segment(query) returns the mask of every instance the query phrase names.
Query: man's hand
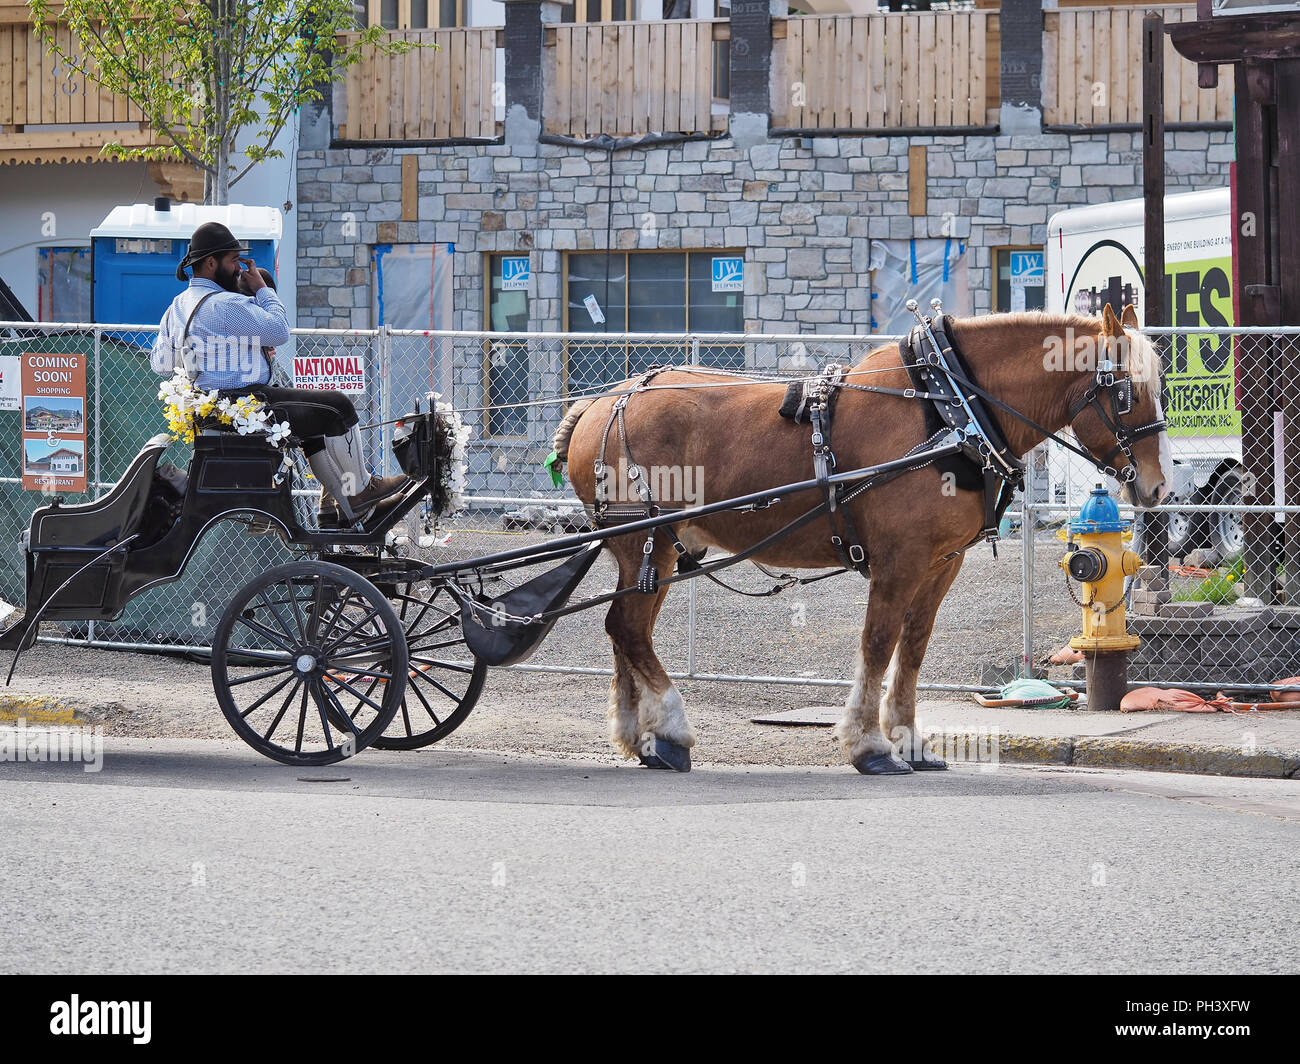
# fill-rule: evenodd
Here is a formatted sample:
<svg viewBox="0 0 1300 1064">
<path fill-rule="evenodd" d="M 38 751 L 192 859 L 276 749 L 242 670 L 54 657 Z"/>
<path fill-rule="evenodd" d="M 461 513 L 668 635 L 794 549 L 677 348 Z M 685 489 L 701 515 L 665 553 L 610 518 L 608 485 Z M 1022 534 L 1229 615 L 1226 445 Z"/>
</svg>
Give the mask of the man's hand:
<svg viewBox="0 0 1300 1064">
<path fill-rule="evenodd" d="M 251 295 L 255 296 L 260 289 L 266 287 L 266 283 L 257 267 L 251 258 L 238 258 L 243 267 L 242 276 Z"/>
</svg>

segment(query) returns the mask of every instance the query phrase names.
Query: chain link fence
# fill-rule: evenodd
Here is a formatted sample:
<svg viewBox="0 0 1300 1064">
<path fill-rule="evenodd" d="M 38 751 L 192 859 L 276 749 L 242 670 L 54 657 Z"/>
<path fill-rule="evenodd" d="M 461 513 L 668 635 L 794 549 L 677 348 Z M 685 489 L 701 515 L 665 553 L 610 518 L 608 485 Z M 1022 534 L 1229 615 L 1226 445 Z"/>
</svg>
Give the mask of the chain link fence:
<svg viewBox="0 0 1300 1064">
<path fill-rule="evenodd" d="M 1174 476 L 1165 504 L 1139 515 L 1122 506 L 1124 517 L 1138 517 L 1133 547 L 1148 564 L 1128 588 L 1128 627 L 1143 643 L 1130 657 L 1130 681 L 1212 690 L 1236 688 L 1258 701 L 1270 685 L 1300 675 L 1300 504 L 1300 328 L 1266 329 L 1187 327 L 1145 330 L 1162 354 L 1164 369 L 1164 411 L 1168 421 Z M 1060 536 L 1093 485 L 1105 479 L 1083 460 L 1049 443 L 1033 454 L 1024 508 L 1026 525 L 1041 530 L 1027 542 L 1059 556 L 1060 545 L 1047 532 Z M 1025 613 L 1025 656 L 1040 660 L 1078 631 L 1078 609 L 1069 625 L 1055 624 L 1039 610 Z M 1025 567 L 1031 581 L 1036 568 Z"/>
<path fill-rule="evenodd" d="M 1130 591 L 1130 627 L 1144 640 L 1129 669 L 1133 680 L 1205 685 L 1262 684 L 1300 673 L 1300 657 L 1293 655 L 1300 605 L 1287 603 L 1287 573 L 1300 571 L 1300 469 L 1291 469 L 1300 452 L 1299 330 L 1202 330 L 1149 330 L 1166 351 L 1166 387 L 1175 465 L 1175 495 L 1158 512 L 1167 526 L 1173 567 L 1148 569 Z M 294 358 L 354 357 L 365 367 L 366 391 L 353 395 L 373 469 L 392 473 L 391 422 L 436 391 L 474 428 L 469 453 L 470 508 L 434 527 L 431 513 L 417 511 L 394 530 L 399 551 L 439 561 L 479 556 L 582 527 L 585 516 L 567 484 L 555 488 L 542 465 L 567 402 L 660 363 L 688 364 L 788 377 L 813 374 L 832 361 L 851 365 L 895 336 L 650 336 L 599 334 L 429 333 L 383 330 L 298 330 L 276 356 L 281 383 L 292 384 Z M 983 548 L 973 551 L 940 616 L 924 675 L 932 688 L 986 686 L 1044 659 L 1079 630 L 1079 617 L 1055 565 L 1065 547 L 1057 536 L 1099 476 L 1089 465 L 1049 443 L 1032 454 L 1024 508 L 1008 514 L 1000 563 Z M 664 648 L 665 664 L 678 674 L 756 679 L 777 683 L 847 683 L 868 588 L 843 577 L 772 599 L 739 599 L 692 580 L 664 621 L 686 638 Z M 84 352 L 89 359 L 86 420 L 89 491 L 66 502 L 85 501 L 107 493 L 149 437 L 166 429 L 150 359 L 156 326 L 0 324 L 0 354 Z M 252 575 L 295 556 L 278 538 L 226 523 L 203 538 L 182 579 L 137 598 L 118 621 L 61 625 L 62 638 L 118 647 L 206 649 L 223 606 Z M 24 564 L 18 537 L 42 498 L 21 486 L 21 414 L 0 411 L 0 447 L 9 462 L 0 481 L 0 596 L 22 603 Z M 605 651 L 602 609 L 572 618 L 580 637 L 539 655 L 540 668 L 600 669 Z M 303 523 L 313 524 L 318 489 L 301 460 L 296 493 Z M 1261 413 L 1240 417 L 1234 367 Z M 190 448 L 174 442 L 165 457 L 184 469 Z M 1140 550 L 1160 530 L 1149 517 L 1138 537 Z M 835 653 L 823 657 L 819 648 L 832 634 Z M 1071 679 L 1068 666 L 1050 671 L 1052 678 Z M 770 586 L 755 575 L 748 588 Z"/>
</svg>

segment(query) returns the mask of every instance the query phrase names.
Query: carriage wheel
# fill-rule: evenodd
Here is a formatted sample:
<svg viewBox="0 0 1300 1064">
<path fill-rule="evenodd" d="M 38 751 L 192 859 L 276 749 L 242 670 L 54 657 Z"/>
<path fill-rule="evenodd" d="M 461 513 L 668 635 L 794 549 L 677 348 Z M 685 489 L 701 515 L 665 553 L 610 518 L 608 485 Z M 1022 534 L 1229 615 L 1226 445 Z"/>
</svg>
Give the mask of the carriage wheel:
<svg viewBox="0 0 1300 1064">
<path fill-rule="evenodd" d="M 264 755 L 292 765 L 323 765 L 337 762 L 372 744 L 390 723 L 403 699 L 408 669 L 408 651 L 401 624 L 391 604 L 370 581 L 335 563 L 303 561 L 272 568 L 240 589 L 223 614 L 214 636 L 212 671 L 215 694 L 225 716 L 239 736 Z"/>
<path fill-rule="evenodd" d="M 477 701 L 486 678 L 487 666 L 473 658 L 465 644 L 460 624 L 460 605 L 442 582 L 432 582 L 426 594 L 418 594 L 415 587 L 396 588 L 388 595 L 395 605 L 409 648 L 409 666 L 406 694 L 388 729 L 373 743 L 379 749 L 415 749 L 440 741 L 456 729 L 468 716 Z"/>
</svg>

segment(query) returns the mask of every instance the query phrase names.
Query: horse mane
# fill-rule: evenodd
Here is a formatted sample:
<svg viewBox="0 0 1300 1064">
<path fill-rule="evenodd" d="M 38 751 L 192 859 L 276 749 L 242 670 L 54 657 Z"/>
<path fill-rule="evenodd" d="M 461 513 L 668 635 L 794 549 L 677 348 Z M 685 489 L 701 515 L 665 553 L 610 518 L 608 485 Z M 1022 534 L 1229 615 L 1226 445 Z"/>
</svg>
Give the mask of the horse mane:
<svg viewBox="0 0 1300 1064">
<path fill-rule="evenodd" d="M 956 319 L 964 332 L 979 332 L 993 329 L 1031 327 L 1048 335 L 1059 334 L 1068 335 L 1068 331 L 1093 337 L 1100 336 L 1103 319 L 1075 314 L 1050 313 L 1042 310 L 1030 310 Z M 1125 329 L 1125 335 L 1129 341 L 1121 358 L 1121 368 L 1127 370 L 1134 383 L 1135 392 L 1152 399 L 1159 399 L 1162 361 L 1153 343 L 1138 331 Z"/>
</svg>

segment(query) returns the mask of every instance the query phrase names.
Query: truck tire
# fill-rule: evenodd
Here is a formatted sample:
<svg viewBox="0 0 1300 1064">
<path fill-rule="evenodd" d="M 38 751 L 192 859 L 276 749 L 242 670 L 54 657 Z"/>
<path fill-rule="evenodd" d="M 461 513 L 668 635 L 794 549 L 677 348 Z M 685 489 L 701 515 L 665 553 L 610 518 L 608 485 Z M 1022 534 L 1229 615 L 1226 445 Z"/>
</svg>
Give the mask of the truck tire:
<svg viewBox="0 0 1300 1064">
<path fill-rule="evenodd" d="M 1183 512 L 1173 512 L 1167 514 L 1168 539 L 1170 556 L 1181 557 L 1194 547 L 1192 537 L 1197 515 L 1193 513 Z"/>
<path fill-rule="evenodd" d="M 1220 563 L 1230 562 L 1242 553 L 1244 543 L 1243 524 L 1239 508 L 1242 504 L 1242 484 L 1241 469 L 1233 466 L 1220 475 L 1211 487 L 1210 500 L 1211 504 L 1234 508 L 1230 511 L 1222 511 L 1206 514 L 1210 547 L 1218 554 Z"/>
</svg>

